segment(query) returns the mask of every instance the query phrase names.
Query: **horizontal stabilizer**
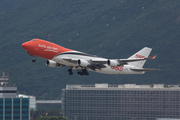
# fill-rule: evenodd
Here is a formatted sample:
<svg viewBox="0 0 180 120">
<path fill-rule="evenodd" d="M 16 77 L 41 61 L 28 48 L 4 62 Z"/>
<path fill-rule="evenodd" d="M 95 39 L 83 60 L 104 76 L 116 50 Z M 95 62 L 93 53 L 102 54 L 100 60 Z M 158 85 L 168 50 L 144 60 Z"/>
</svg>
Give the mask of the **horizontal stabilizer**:
<svg viewBox="0 0 180 120">
<path fill-rule="evenodd" d="M 150 59 L 155 59 L 157 55 L 153 55 L 155 56 L 151 56 Z"/>
<path fill-rule="evenodd" d="M 161 69 L 156 69 L 148 68 L 136 69 L 132 69 L 131 67 L 131 70 L 139 72 L 143 72 L 144 70 L 144 72 L 151 71 L 157 71 Z"/>
<path fill-rule="evenodd" d="M 153 56 L 145 58 L 138 58 L 130 59 L 132 58 L 124 59 L 119 59 L 118 61 L 120 62 L 120 66 L 123 65 L 130 63 L 129 64 L 132 62 L 137 62 L 142 61 L 142 62 L 149 59 L 155 59 L 156 55 Z"/>
</svg>

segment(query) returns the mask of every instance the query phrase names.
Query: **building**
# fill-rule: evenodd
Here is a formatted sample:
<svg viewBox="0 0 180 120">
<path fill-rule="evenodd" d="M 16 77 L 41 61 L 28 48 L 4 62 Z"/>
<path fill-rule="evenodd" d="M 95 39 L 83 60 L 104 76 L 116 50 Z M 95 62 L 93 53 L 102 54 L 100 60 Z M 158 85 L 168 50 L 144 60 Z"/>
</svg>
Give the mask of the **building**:
<svg viewBox="0 0 180 120">
<path fill-rule="evenodd" d="M 36 97 L 35 96 L 31 96 L 22 94 L 18 94 L 18 97 L 21 98 L 29 98 L 29 109 L 32 110 L 30 109 L 35 110 L 36 110 Z"/>
<path fill-rule="evenodd" d="M 69 118 L 71 120 L 154 120 L 162 118 L 173 118 L 180 119 L 180 90 L 179 85 L 173 86 L 164 86 L 163 84 L 147 85 L 140 85 L 130 84 L 120 85 L 98 84 L 93 85 L 66 85 L 66 89 L 62 89 L 62 111 L 65 117 Z"/>
<path fill-rule="evenodd" d="M 61 108 L 61 105 L 62 101 L 60 100 L 36 100 L 36 103 L 37 109 L 45 109 L 43 108 L 52 109 L 57 109 Z"/>
<path fill-rule="evenodd" d="M 155 120 L 180 120 L 180 119 L 177 119 L 173 118 L 175 119 L 171 118 L 158 118 Z"/>
<path fill-rule="evenodd" d="M 8 76 L 4 75 L 6 74 L 4 72 L 3 75 L 0 79 L 1 86 L 0 87 L 0 120 L 30 120 L 30 116 L 29 103 L 29 98 L 25 98 L 21 97 L 18 96 L 17 87 L 7 87 L 6 84 L 7 84 L 9 79 Z"/>
<path fill-rule="evenodd" d="M 19 98 L 17 94 L 17 87 L 0 87 L 0 120 L 30 120 L 29 102 L 29 98 Z"/>
</svg>

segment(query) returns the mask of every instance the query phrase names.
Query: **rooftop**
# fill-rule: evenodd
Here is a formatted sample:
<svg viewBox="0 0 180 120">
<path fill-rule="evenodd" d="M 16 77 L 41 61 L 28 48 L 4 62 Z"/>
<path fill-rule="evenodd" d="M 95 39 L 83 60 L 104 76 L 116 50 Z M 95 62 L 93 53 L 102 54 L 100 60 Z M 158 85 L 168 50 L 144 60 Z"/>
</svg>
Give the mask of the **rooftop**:
<svg viewBox="0 0 180 120">
<path fill-rule="evenodd" d="M 161 89 L 166 90 L 166 89 L 169 90 L 173 90 L 175 89 L 180 90 L 180 86 L 178 85 L 168 85 L 160 84 L 144 85 L 128 84 L 123 84 L 123 85 L 121 84 L 113 85 L 106 83 L 102 83 L 100 84 L 84 85 L 66 85 L 66 90 L 76 90 L 74 89 L 79 90 L 77 89 L 84 90 L 82 89 L 86 90 L 84 89 L 88 90 L 86 89 L 91 90 L 89 89 L 93 90 L 92 89 L 98 90 L 103 89 L 111 90 L 109 89 L 135 89 L 140 90 L 138 89 L 148 90 L 146 89 L 151 90 L 156 90 L 154 89 L 158 90 L 156 89 L 163 90 Z"/>
</svg>

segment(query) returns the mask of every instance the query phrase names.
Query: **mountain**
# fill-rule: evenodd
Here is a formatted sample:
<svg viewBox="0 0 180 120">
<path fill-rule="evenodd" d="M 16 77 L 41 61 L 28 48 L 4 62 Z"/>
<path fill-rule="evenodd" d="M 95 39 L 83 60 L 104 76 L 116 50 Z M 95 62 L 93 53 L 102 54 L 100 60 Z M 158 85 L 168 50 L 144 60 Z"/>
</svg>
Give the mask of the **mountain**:
<svg viewBox="0 0 180 120">
<path fill-rule="evenodd" d="M 8 72 L 10 76 L 10 85 L 16 84 L 20 93 L 35 95 L 39 99 L 50 99 L 52 94 L 53 99 L 60 99 L 61 95 L 61 89 L 65 87 L 66 84 L 91 84 L 98 83 L 121 84 L 127 83 L 146 84 L 160 83 L 169 84 L 180 84 L 179 77 L 180 68 L 179 67 L 180 60 L 179 49 L 180 44 L 179 40 L 180 32 L 180 0 L 175 0 L 171 1 L 167 0 L 162 1 L 160 0 L 150 0 L 146 1 L 142 0 L 110 0 L 97 0 L 99 1 L 91 0 L 76 0 L 78 1 L 70 0 L 66 1 L 62 0 L 41 0 L 37 1 L 33 0 L 27 0 L 20 5 L 0 15 L 0 34 L 1 38 L 0 43 L 0 52 L 1 56 L 0 63 L 0 71 Z M 143 75 L 108 75 L 91 72 L 89 76 L 80 76 L 76 74 L 69 76 L 67 71 L 67 67 L 63 68 L 53 68 L 45 66 L 45 60 L 38 57 L 36 63 L 31 63 L 32 57 L 25 52 L 21 46 L 22 43 L 34 38 L 38 38 L 50 41 L 65 47 L 107 58 L 127 58 L 145 46 L 153 48 L 151 55 L 157 54 L 158 55 L 156 59 L 147 61 L 144 67 L 149 68 L 158 68 L 162 71 L 150 72 L 146 73 Z"/>
<path fill-rule="evenodd" d="M 11 0 L 1 0 L 0 3 L 0 13 L 3 14 L 7 11 L 19 6 L 20 5 L 28 0 L 15 0 L 17 1 Z"/>
</svg>

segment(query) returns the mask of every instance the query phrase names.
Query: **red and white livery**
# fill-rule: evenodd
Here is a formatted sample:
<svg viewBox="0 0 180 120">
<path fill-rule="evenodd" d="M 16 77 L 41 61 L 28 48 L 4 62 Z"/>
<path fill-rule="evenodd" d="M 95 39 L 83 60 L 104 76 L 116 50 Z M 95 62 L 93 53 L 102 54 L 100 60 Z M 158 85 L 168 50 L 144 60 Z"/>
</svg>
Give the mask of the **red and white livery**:
<svg viewBox="0 0 180 120">
<path fill-rule="evenodd" d="M 82 75 L 89 75 L 88 71 L 92 71 L 100 73 L 109 74 L 143 74 L 147 71 L 155 71 L 159 69 L 148 69 L 142 68 L 146 61 L 146 60 L 151 59 L 153 59 L 157 56 L 148 57 L 152 49 L 147 47 L 145 47 L 127 59 L 108 59 L 99 57 L 82 52 L 77 51 L 65 48 L 56 44 L 44 40 L 38 39 L 33 39 L 33 40 L 23 43 L 22 46 L 32 57 L 33 55 L 33 62 L 37 62 L 36 61 L 35 57 L 37 56 L 42 58 L 47 59 L 46 64 L 47 66 L 54 67 L 60 67 L 69 66 L 68 70 L 69 74 L 69 75 L 73 75 L 72 69 L 73 69 L 77 70 L 77 74 Z"/>
</svg>

